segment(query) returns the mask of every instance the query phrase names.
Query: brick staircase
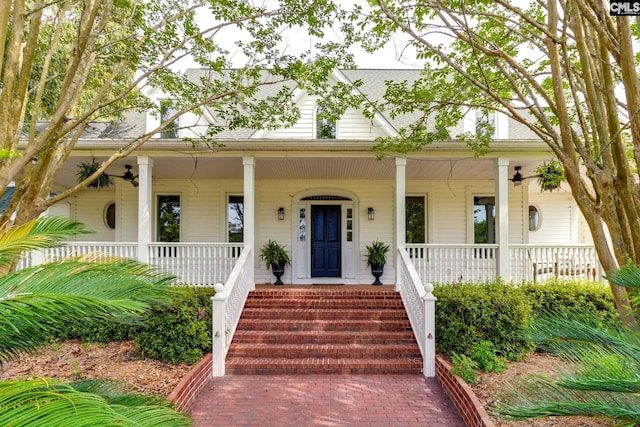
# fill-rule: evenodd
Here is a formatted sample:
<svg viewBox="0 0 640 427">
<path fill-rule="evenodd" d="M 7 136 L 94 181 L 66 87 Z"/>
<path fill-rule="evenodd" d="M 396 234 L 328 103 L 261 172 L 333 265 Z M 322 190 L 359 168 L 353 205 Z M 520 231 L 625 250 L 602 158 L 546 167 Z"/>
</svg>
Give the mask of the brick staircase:
<svg viewBox="0 0 640 427">
<path fill-rule="evenodd" d="M 374 288 L 350 290 L 348 286 L 339 287 L 275 288 L 260 289 L 250 293 L 226 359 L 226 373 L 234 374 L 416 374 L 421 372 L 422 358 L 399 294 L 390 289 Z"/>
</svg>

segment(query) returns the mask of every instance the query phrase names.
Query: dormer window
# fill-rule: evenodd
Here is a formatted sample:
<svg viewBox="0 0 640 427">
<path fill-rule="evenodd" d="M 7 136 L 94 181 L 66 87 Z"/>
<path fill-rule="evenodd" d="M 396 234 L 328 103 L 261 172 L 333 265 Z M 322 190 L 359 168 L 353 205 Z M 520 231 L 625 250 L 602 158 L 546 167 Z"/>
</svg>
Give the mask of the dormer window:
<svg viewBox="0 0 640 427">
<path fill-rule="evenodd" d="M 496 117 L 495 112 L 478 109 L 475 114 L 475 124 L 476 136 L 480 137 L 487 136 L 493 138 L 495 137 L 496 123 Z"/>
<path fill-rule="evenodd" d="M 170 100 L 163 100 L 160 104 L 161 125 L 168 121 L 174 115 L 179 111 L 176 106 L 174 102 Z M 178 138 L 179 119 L 175 119 L 175 120 L 167 125 L 160 134 L 160 138 Z"/>
<path fill-rule="evenodd" d="M 336 121 L 322 116 L 327 114 L 328 110 L 322 106 L 318 106 L 316 110 L 316 139 L 336 139 Z"/>
</svg>

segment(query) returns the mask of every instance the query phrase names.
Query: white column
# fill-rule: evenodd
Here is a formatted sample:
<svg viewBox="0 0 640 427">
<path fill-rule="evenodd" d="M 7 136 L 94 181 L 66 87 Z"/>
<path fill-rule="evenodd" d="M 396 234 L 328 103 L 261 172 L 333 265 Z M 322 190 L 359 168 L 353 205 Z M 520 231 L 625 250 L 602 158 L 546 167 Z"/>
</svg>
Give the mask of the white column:
<svg viewBox="0 0 640 427">
<path fill-rule="evenodd" d="M 435 363 L 436 353 L 435 320 L 436 301 L 438 299 L 432 294 L 433 290 L 433 285 L 430 283 L 425 283 L 424 286 L 425 293 L 422 298 L 424 306 L 424 311 L 425 315 L 424 322 L 424 329 L 425 333 L 424 340 L 423 369 L 423 375 L 426 377 L 436 377 L 436 371 Z"/>
<path fill-rule="evenodd" d="M 219 291 L 216 288 L 216 294 L 211 297 L 212 303 L 212 377 L 220 377 L 225 375 L 226 339 L 226 323 L 225 319 L 226 313 L 227 297 L 223 290 Z"/>
<path fill-rule="evenodd" d="M 406 170 L 407 158 L 396 158 L 396 163 L 395 208 L 395 243 L 398 250 L 404 250 L 406 237 L 405 207 L 406 191 Z M 396 291 L 400 290 L 401 274 L 397 250 L 394 250 L 395 257 L 396 287 Z"/>
<path fill-rule="evenodd" d="M 510 182 L 508 174 L 509 160 L 505 158 L 496 158 L 496 186 L 495 190 L 496 196 L 496 242 L 498 245 L 498 251 L 496 265 L 497 275 L 506 281 L 510 281 L 511 277 L 509 259 L 509 232 L 508 225 L 509 221 L 508 206 L 508 186 Z"/>
<path fill-rule="evenodd" d="M 255 248 L 255 157 L 243 157 L 244 177 L 244 192 L 243 196 L 244 204 L 244 229 L 243 233 L 244 239 L 244 245 L 253 249 L 253 255 L 246 260 L 248 264 L 247 269 L 250 275 L 247 279 L 251 285 L 253 291 L 255 288 L 254 269 L 255 263 L 255 257 L 258 252 Z"/>
<path fill-rule="evenodd" d="M 146 156 L 140 156 L 137 158 L 138 166 L 138 180 L 139 184 L 138 189 L 138 261 L 149 263 L 149 256 L 148 243 L 153 241 L 153 222 L 152 177 L 153 160 Z"/>
</svg>

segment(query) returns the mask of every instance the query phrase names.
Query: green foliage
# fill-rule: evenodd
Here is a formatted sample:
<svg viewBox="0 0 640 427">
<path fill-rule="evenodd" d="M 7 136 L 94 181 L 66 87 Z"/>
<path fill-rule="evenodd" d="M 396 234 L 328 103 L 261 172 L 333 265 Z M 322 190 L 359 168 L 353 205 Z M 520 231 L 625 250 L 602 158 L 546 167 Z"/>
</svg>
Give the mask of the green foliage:
<svg viewBox="0 0 640 427">
<path fill-rule="evenodd" d="M 106 320 L 95 321 L 89 319 L 79 324 L 70 324 L 68 328 L 60 332 L 57 337 L 62 341 L 72 339 L 80 339 L 85 342 L 94 343 L 104 343 L 127 340 L 132 340 L 136 335 L 140 327 L 139 325 L 129 325 L 118 322 Z"/>
<path fill-rule="evenodd" d="M 482 340 L 473 344 L 469 350 L 468 354 L 461 354 L 454 352 L 452 354 L 452 373 L 458 376 L 468 383 L 477 383 L 477 377 L 482 371 L 489 372 L 502 372 L 507 369 L 506 363 L 496 355 L 496 349 L 492 342 L 486 340 Z"/>
<path fill-rule="evenodd" d="M 260 259 L 264 262 L 266 267 L 270 269 L 273 264 L 277 265 L 281 262 L 284 262 L 285 265 L 290 264 L 290 258 L 284 246 L 275 241 L 271 239 L 264 243 L 260 250 Z"/>
<path fill-rule="evenodd" d="M 147 314 L 143 325 L 137 333 L 134 339 L 142 356 L 176 364 L 183 363 L 192 364 L 197 362 L 203 355 L 211 350 L 211 329 L 212 317 L 210 297 L 215 293 L 211 288 L 182 288 L 181 292 L 173 300 L 169 306 L 155 306 Z"/>
<path fill-rule="evenodd" d="M 555 159 L 546 164 L 546 162 L 537 167 L 535 170 L 537 177 L 537 181 L 542 191 L 552 191 L 559 188 L 560 184 L 566 180 L 563 167 L 561 163 Z"/>
<path fill-rule="evenodd" d="M 89 426 L 104 427 L 116 425 L 129 426 L 142 426 L 173 427 L 188 426 L 192 424 L 188 416 L 175 411 L 172 403 L 154 396 L 146 396 L 126 391 L 121 384 L 105 382 L 85 382 L 74 384 L 68 384 L 56 379 L 46 379 L 41 378 L 32 380 L 0 382 L 0 426 L 32 426 L 53 427 L 62 425 L 69 426 Z"/>
<path fill-rule="evenodd" d="M 599 282 L 581 281 L 565 281 L 557 280 L 543 283 L 529 283 L 519 286 L 525 293 L 532 307 L 534 313 L 545 312 L 555 312 L 561 314 L 572 312 L 588 313 L 603 323 L 619 322 L 619 315 L 614 303 L 609 286 Z"/>
<path fill-rule="evenodd" d="M 109 322 L 137 323 L 152 304 L 165 304 L 175 292 L 166 286 L 175 279 L 152 267 L 133 261 L 94 255 L 71 258 L 14 271 L 0 277 L 0 362 L 19 358 L 23 352 L 32 352 L 58 334 L 69 330 L 69 326 L 86 323 Z M 173 405 L 155 398 L 116 396 L 115 391 L 103 394 L 54 379 L 39 379 L 24 381 L 0 381 L 0 425 L 25 426 L 91 425 L 96 426 L 118 425 L 161 426 L 181 426 L 190 424 L 189 418 L 174 411 Z M 8 267 L 22 251 L 56 246 L 64 237 L 85 232 L 81 224 L 67 219 L 45 217 L 14 227 L 0 229 L 0 266 Z M 72 366 L 72 374 L 79 378 L 85 376 L 80 367 Z"/>
<path fill-rule="evenodd" d="M 100 167 L 100 165 L 94 161 L 90 163 L 86 163 L 82 162 L 78 165 L 78 170 L 77 175 L 79 183 L 84 181 L 97 171 Z M 88 188 L 94 188 L 98 189 L 107 188 L 114 183 L 112 179 L 107 173 L 102 173 L 96 178 L 88 184 Z"/>
<path fill-rule="evenodd" d="M 512 360 L 520 360 L 534 349 L 533 345 L 519 337 L 518 333 L 529 321 L 531 314 L 531 307 L 523 291 L 505 283 L 497 282 L 478 285 L 466 283 L 436 286 L 433 294 L 438 298 L 436 314 L 436 334 L 439 352 L 446 354 L 458 353 L 466 354 L 473 345 L 483 341 L 489 341 L 494 344 L 497 355 Z"/>
<path fill-rule="evenodd" d="M 366 246 L 367 253 L 366 260 L 367 266 L 371 266 L 375 265 L 380 266 L 386 264 L 386 254 L 390 251 L 390 246 L 379 240 L 374 240 L 371 244 Z"/>
<path fill-rule="evenodd" d="M 468 383 L 477 383 L 477 377 L 480 373 L 478 363 L 474 360 L 464 354 L 459 354 L 454 352 L 452 355 L 452 361 L 453 363 L 451 371 L 453 374 L 458 376 Z"/>
<path fill-rule="evenodd" d="M 473 344 L 470 350 L 470 358 L 477 362 L 478 368 L 486 372 L 504 372 L 507 368 L 506 363 L 496 355 L 496 349 L 492 342 L 485 340 L 480 341 L 480 342 Z"/>
</svg>

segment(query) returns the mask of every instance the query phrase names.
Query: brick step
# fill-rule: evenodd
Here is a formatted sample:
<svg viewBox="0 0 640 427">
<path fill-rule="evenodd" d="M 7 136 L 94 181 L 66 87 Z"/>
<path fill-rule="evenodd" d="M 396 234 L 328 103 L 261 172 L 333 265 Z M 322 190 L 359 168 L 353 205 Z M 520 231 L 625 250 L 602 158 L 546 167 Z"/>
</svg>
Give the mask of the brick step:
<svg viewBox="0 0 640 427">
<path fill-rule="evenodd" d="M 292 331 L 349 331 L 361 333 L 366 332 L 391 331 L 411 331 L 411 326 L 409 320 L 396 320 L 392 319 L 384 320 L 361 320 L 341 321 L 341 319 L 318 320 L 264 319 L 251 319 L 241 318 L 238 324 L 238 330 Z"/>
<path fill-rule="evenodd" d="M 296 320 L 335 319 L 340 321 L 357 320 L 384 320 L 388 319 L 401 320 L 406 320 L 407 316 L 405 312 L 395 308 L 373 309 L 351 308 L 347 309 L 325 308 L 262 308 L 245 308 L 242 314 L 243 319 L 287 319 Z"/>
<path fill-rule="evenodd" d="M 288 344 L 357 344 L 364 345 L 373 344 L 403 345 L 410 344 L 417 345 L 414 336 L 412 332 L 380 331 L 368 334 L 355 334 L 351 331 L 333 331 L 330 335 L 324 331 L 254 331 L 244 330 L 235 334 L 232 343 Z"/>
<path fill-rule="evenodd" d="M 228 357 L 241 358 L 268 358 L 291 359 L 308 359 L 312 358 L 319 359 L 387 359 L 420 358 L 421 354 L 416 344 L 402 345 L 372 344 L 364 345 L 354 344 L 272 344 L 238 343 L 230 348 Z"/>
<path fill-rule="evenodd" d="M 369 375 L 378 374 L 420 374 L 422 366 L 422 359 L 337 359 L 315 358 L 291 359 L 256 358 L 232 358 L 227 360 L 226 373 L 240 375 L 262 374 L 267 375 L 299 375 L 322 374 L 365 374 Z"/>
<path fill-rule="evenodd" d="M 301 309 L 310 308 L 323 309 L 346 308 L 357 308 L 366 307 L 370 309 L 394 309 L 403 307 L 401 300 L 389 299 L 361 300 L 339 299 L 321 299 L 323 298 L 299 299 L 264 299 L 249 297 L 245 304 L 245 308 L 297 308 Z"/>
</svg>

